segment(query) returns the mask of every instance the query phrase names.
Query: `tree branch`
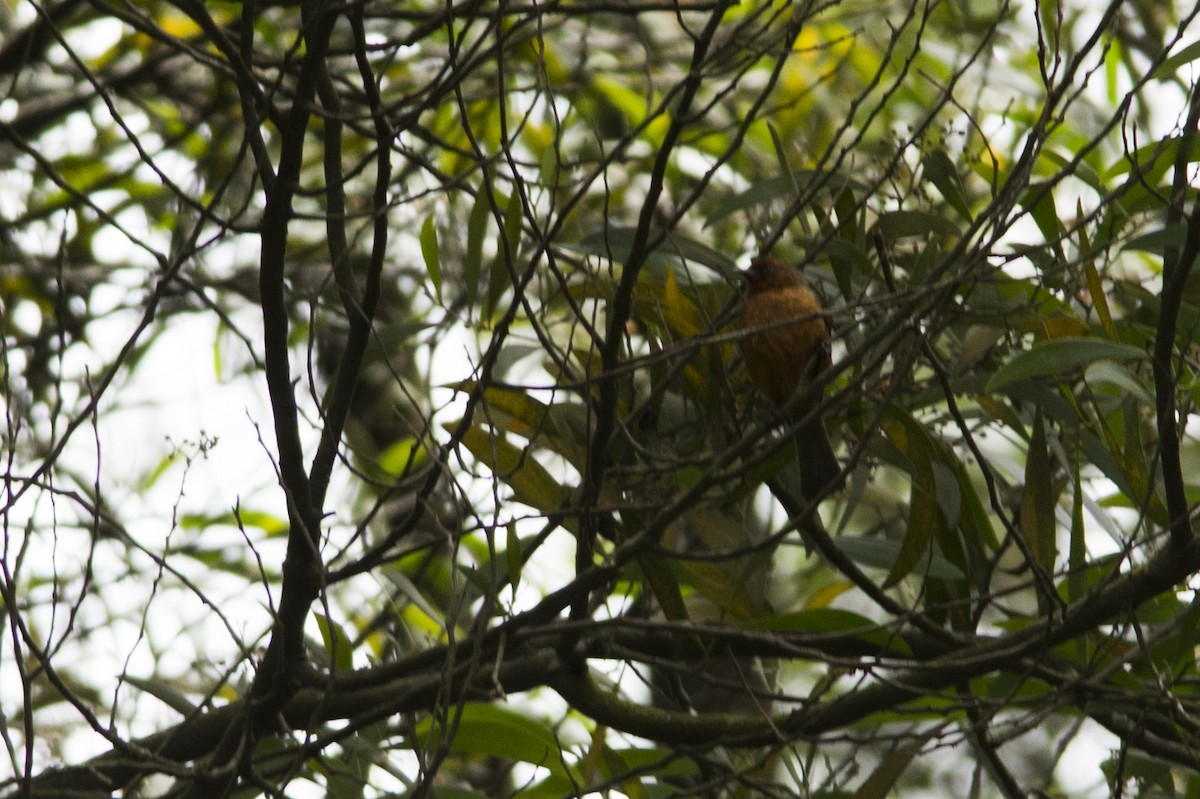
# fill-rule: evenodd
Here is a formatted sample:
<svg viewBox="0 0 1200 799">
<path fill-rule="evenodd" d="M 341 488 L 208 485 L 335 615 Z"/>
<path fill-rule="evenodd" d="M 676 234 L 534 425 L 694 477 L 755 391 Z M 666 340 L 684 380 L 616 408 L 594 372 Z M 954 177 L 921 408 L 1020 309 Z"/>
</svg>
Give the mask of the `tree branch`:
<svg viewBox="0 0 1200 799">
<path fill-rule="evenodd" d="M 1171 543 L 1174 548 L 1183 548 L 1193 541 L 1180 456 L 1178 420 L 1175 393 L 1179 384 L 1175 372 L 1175 337 L 1185 286 L 1193 265 L 1200 254 L 1200 199 L 1196 199 L 1186 221 L 1184 247 L 1169 246 L 1164 250 L 1162 296 L 1155 341 L 1153 364 L 1159 444 Z M 1166 230 L 1170 236 L 1184 219 L 1184 204 L 1191 185 L 1190 172 L 1200 118 L 1200 83 L 1194 85 L 1187 119 L 1180 138 L 1174 169 L 1172 193 L 1166 215 Z"/>
</svg>

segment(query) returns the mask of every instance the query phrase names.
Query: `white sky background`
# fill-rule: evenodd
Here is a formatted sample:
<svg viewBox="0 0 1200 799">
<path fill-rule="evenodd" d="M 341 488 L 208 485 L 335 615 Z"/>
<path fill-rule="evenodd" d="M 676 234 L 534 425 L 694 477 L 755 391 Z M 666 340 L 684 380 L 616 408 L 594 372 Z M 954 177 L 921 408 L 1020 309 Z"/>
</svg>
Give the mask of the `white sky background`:
<svg viewBox="0 0 1200 799">
<path fill-rule="evenodd" d="M 211 315 L 173 316 L 167 329 L 146 334 L 157 337 L 154 346 L 126 382 L 111 389 L 94 436 L 85 424 L 65 450 L 62 463 L 86 478 L 94 474 L 98 457 L 102 467 L 101 493 L 136 540 L 151 548 L 186 546 L 190 536 L 220 537 L 234 552 L 247 545 L 236 529 L 215 527 L 202 532 L 172 526 L 171 520 L 188 514 L 209 515 L 236 505 L 287 519 L 272 465 L 275 449 L 270 405 L 261 375 L 243 375 L 235 368 L 245 356 L 232 336 L 220 336 Z M 146 677 L 157 667 L 167 674 L 197 670 L 197 685 L 221 669 L 233 631 L 250 645 L 270 622 L 260 589 L 251 595 L 238 595 L 245 582 L 204 571 L 196 562 L 175 558 L 171 564 L 192 572 L 224 614 L 229 630 L 207 607 L 174 590 L 169 615 L 157 608 L 145 633 L 124 622 L 88 639 L 89 668 L 96 684 L 114 686 L 120 673 Z M 1115 740 L 1099 731 L 1076 738 L 1057 775 L 1061 787 L 1072 795 L 1107 795 L 1095 765 L 1108 756 Z M 70 370 L 88 369 L 94 376 L 125 342 L 138 318 L 120 311 L 88 328 L 93 352 L 76 351 L 65 366 Z M 430 364 L 434 385 L 465 379 L 477 357 L 477 346 L 466 332 L 439 341 Z M 103 590 L 105 608 L 85 601 L 83 619 L 103 627 L 106 615 L 136 620 L 146 600 L 146 585 L 133 591 Z M 557 585 L 556 569 L 571 561 L 569 544 L 548 547 L 522 576 L 527 602 L 536 599 L 538 585 Z M 61 535 L 36 537 L 35 546 L 54 546 L 34 557 L 71 559 L 82 555 L 79 535 L 67 529 Z M 11 718 L 20 701 L 13 663 L 0 660 L 0 700 Z M 143 701 L 142 725 L 123 734 L 142 735 L 178 718 L 171 712 Z M 74 762 L 108 749 L 100 737 L 84 733 L 68 748 Z M 43 525 L 68 514 L 41 501 L 36 509 L 22 504 L 15 515 L 30 514 Z M 97 581 L 103 586 L 118 579 L 122 563 L 101 557 L 97 561 Z M 282 538 L 259 545 L 264 562 L 276 569 L 282 561 Z M 98 22 L 96 35 L 81 53 L 85 57 L 102 52 L 113 41 Z M 147 489 L 141 482 L 174 449 L 180 454 L 162 477 Z M 1162 131 L 1176 126 L 1182 107 L 1174 101 L 1162 103 Z M 144 263 L 146 259 L 116 240 L 108 251 L 111 256 Z M 245 330 L 256 334 L 262 323 L 252 307 L 236 317 Z M 0 213 L 8 215 L 21 187 L 0 188 Z M 440 421 L 456 419 L 462 410 L 452 403 L 441 411 Z M 315 450 L 316 435 L 302 426 L 308 456 Z M 43 633 L 63 626 L 63 619 L 42 619 Z M 216 441 L 201 454 L 195 444 L 205 438 Z M 133 283 L 127 290 L 139 297 L 147 288 Z M 0 758 L 0 778 L 7 776 L 8 758 Z M 19 325 L 21 309 L 5 309 Z M 24 2 L 17 9 L 18 18 L 30 12 Z M 1090 91 L 1105 92 L 1098 77 Z M 293 376 L 299 376 L 304 364 L 293 363 Z M 0 100 L 0 119 L 11 113 Z M 435 397 L 449 403 L 449 391 Z M 127 298 L 112 297 L 115 306 Z"/>
</svg>

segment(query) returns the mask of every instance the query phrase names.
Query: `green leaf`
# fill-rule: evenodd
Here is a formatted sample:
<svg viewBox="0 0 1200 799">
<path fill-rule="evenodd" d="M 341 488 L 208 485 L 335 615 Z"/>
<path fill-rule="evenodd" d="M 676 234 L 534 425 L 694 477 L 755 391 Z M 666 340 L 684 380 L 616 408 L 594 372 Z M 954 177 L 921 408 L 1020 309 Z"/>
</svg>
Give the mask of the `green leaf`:
<svg viewBox="0 0 1200 799">
<path fill-rule="evenodd" d="M 812 633 L 828 633 L 854 635 L 866 642 L 879 647 L 884 653 L 905 657 L 912 654 L 907 644 L 894 631 L 883 628 L 865 616 L 846 610 L 827 608 L 818 608 L 745 620 L 741 625 L 749 628 L 777 632 Z"/>
<path fill-rule="evenodd" d="M 1119 454 L 1121 467 L 1126 480 L 1118 483 L 1123 489 L 1127 486 L 1131 491 L 1128 496 L 1136 503 L 1144 507 L 1151 520 L 1164 527 L 1169 526 L 1169 516 L 1161 495 L 1151 481 L 1151 468 L 1146 456 L 1146 447 L 1142 439 L 1142 425 L 1141 410 L 1134 403 L 1125 403 L 1123 407 L 1124 417 L 1124 441 L 1122 446 L 1114 442 L 1110 443 L 1108 448 Z"/>
<path fill-rule="evenodd" d="M 505 551 L 508 567 L 508 573 L 511 590 L 514 600 L 519 586 L 522 563 L 522 549 L 520 540 L 515 523 L 509 523 L 506 527 L 506 544 Z"/>
<path fill-rule="evenodd" d="M 434 217 L 431 213 L 425 220 L 420 231 L 420 244 L 428 275 L 433 286 L 436 299 L 440 303 L 442 299 L 442 274 L 440 262 L 440 255 Z"/>
<path fill-rule="evenodd" d="M 1092 248 L 1085 228 L 1081 227 L 1079 231 L 1080 237 L 1080 249 L 1083 256 L 1083 267 L 1088 288 L 1096 314 L 1107 337 L 1113 340 L 1119 340 L 1119 334 L 1114 321 L 1105 288 L 1096 265 L 1096 259 L 1091 256 Z M 1078 200 L 1077 216 L 1082 219 L 1086 215 L 1081 200 Z"/>
<path fill-rule="evenodd" d="M 923 427 L 906 413 L 895 412 L 884 422 L 883 427 L 892 443 L 907 459 L 911 467 L 911 483 L 908 520 L 903 541 L 885 581 L 885 587 L 894 585 L 915 567 L 929 549 L 931 540 L 938 523 L 938 490 L 933 464 L 937 447 Z"/>
<path fill-rule="evenodd" d="M 1200 40 L 1189 45 L 1165 60 L 1150 74 L 1149 78 L 1153 80 L 1173 82 L 1179 79 L 1179 71 L 1182 66 L 1190 63 L 1200 58 Z"/>
<path fill-rule="evenodd" d="M 885 799 L 916 755 L 920 753 L 926 741 L 934 733 L 930 732 L 911 743 L 892 752 L 881 761 L 874 771 L 853 795 L 852 799 Z"/>
<path fill-rule="evenodd" d="M 1160 596 L 1138 608 L 1137 619 L 1140 624 L 1154 623 L 1161 625 L 1164 636 L 1155 635 L 1150 642 L 1149 650 L 1157 669 L 1164 669 L 1172 673 L 1178 679 L 1185 674 L 1196 675 L 1197 665 L 1194 653 L 1200 619 L 1200 606 L 1180 602 L 1173 596 Z M 1157 617 L 1157 621 L 1149 621 L 1147 617 Z"/>
<path fill-rule="evenodd" d="M 828 258 L 844 296 L 848 297 L 853 285 L 852 281 L 855 275 L 869 275 L 874 267 L 866 252 L 858 245 L 844 240 L 835 238 L 824 243 L 819 252 L 812 252 L 812 256 L 822 255 Z"/>
<path fill-rule="evenodd" d="M 943 236 L 957 238 L 962 234 L 958 225 L 948 219 L 933 213 L 922 211 L 894 211 L 879 215 L 878 229 L 889 242 L 902 238 Z"/>
<path fill-rule="evenodd" d="M 1126 55 L 1121 38 L 1116 36 L 1106 36 L 1105 41 L 1104 53 L 1106 101 L 1112 107 L 1117 107 L 1119 86 L 1118 77 L 1118 71 Z"/>
<path fill-rule="evenodd" d="M 1048 446 L 1043 415 L 1040 411 L 1036 414 L 1028 450 L 1020 510 L 1020 527 L 1036 563 L 1047 572 L 1053 571 L 1057 553 L 1055 508 L 1056 502 L 1053 468 Z"/>
<path fill-rule="evenodd" d="M 977 552 L 984 548 L 993 549 L 999 547 L 991 517 L 985 508 L 979 493 L 962 463 L 958 462 L 954 471 L 959 491 L 959 499 L 963 510 L 960 527 L 971 536 L 967 543 L 972 551 Z"/>
<path fill-rule="evenodd" d="M 198 710 L 195 704 L 185 695 L 157 679 L 145 679 L 126 674 L 121 679 L 125 682 L 158 699 L 185 717 L 192 717 Z"/>
<path fill-rule="evenodd" d="M 364 795 L 370 769 L 382 756 L 378 744 L 386 725 L 377 723 L 366 727 L 358 733 L 341 740 L 341 757 L 314 759 L 314 768 L 325 775 L 328 788 L 325 799 L 360 799 Z"/>
<path fill-rule="evenodd" d="M 898 558 L 902 542 L 886 539 L 849 536 L 840 536 L 833 540 L 835 545 L 852 560 L 863 565 L 890 570 Z M 963 572 L 951 562 L 938 554 L 927 552 L 926 559 L 922 564 L 922 573 L 934 579 L 959 580 L 965 579 Z"/>
<path fill-rule="evenodd" d="M 259 529 L 269 536 L 274 537 L 285 536 L 289 528 L 287 520 L 266 512 L 247 509 L 238 507 L 236 511 L 229 511 L 210 514 L 182 514 L 179 520 L 182 528 L 199 530 L 218 525 L 226 525 L 239 528 L 248 527 Z"/>
<path fill-rule="evenodd" d="M 488 796 L 470 790 L 444 785 L 439 785 L 431 788 L 413 789 L 397 795 L 399 799 L 406 799 L 418 795 L 426 799 L 492 799 Z"/>
<path fill-rule="evenodd" d="M 972 220 L 972 215 L 968 204 L 964 187 L 960 177 L 947 153 L 942 149 L 937 149 L 926 154 L 923 164 L 924 173 L 942 195 L 950 206 L 960 213 L 968 222 Z"/>
<path fill-rule="evenodd" d="M 637 563 L 650 590 L 657 601 L 664 616 L 672 620 L 688 620 L 688 612 L 679 583 L 666 558 L 656 553 L 648 552 L 638 555 Z"/>
<path fill-rule="evenodd" d="M 1136 376 L 1133 372 L 1122 364 L 1112 360 L 1100 360 L 1087 366 L 1084 376 L 1089 385 L 1096 387 L 1105 385 L 1112 386 L 1118 395 L 1129 395 L 1136 398 L 1142 404 L 1153 407 L 1155 401 L 1149 389 Z"/>
<path fill-rule="evenodd" d="M 1061 17 L 1062 7 L 1054 0 L 1036 0 L 1036 11 L 1039 17 L 1038 26 L 1042 36 L 1046 40 L 1038 45 L 1051 53 L 1056 55 L 1060 53 L 1060 34 L 1064 30 Z"/>
<path fill-rule="evenodd" d="M 485 315 L 489 318 L 495 314 L 501 298 L 507 288 L 513 285 L 513 277 L 516 272 L 516 259 L 519 252 L 521 239 L 523 206 L 519 194 L 509 198 L 505 207 L 504 224 L 502 235 L 497 243 L 497 251 L 490 268 L 488 292 L 485 307 Z M 499 195 L 496 203 L 500 202 Z"/>
<path fill-rule="evenodd" d="M 699 776 L 701 772 L 695 761 L 688 757 L 681 756 L 678 749 L 660 749 L 655 747 L 622 749 L 605 748 L 605 759 L 600 763 L 602 771 L 606 776 L 619 777 L 624 774 L 637 773 L 649 773 L 659 778 L 666 777 L 686 778 Z"/>
<path fill-rule="evenodd" d="M 315 617 L 322 636 L 326 651 L 338 670 L 349 670 L 353 668 L 353 646 L 351 641 L 340 624 L 332 621 L 324 614 L 316 614 Z"/>
<path fill-rule="evenodd" d="M 665 279 L 666 270 L 688 261 L 703 265 L 720 275 L 732 279 L 738 271 L 736 261 L 703 243 L 672 232 L 664 238 L 660 244 L 649 253 L 646 264 L 652 275 L 659 280 Z M 617 227 L 587 235 L 577 243 L 567 247 L 583 254 L 611 258 L 617 262 L 624 262 L 630 255 L 636 234 L 636 227 Z M 659 234 L 653 230 L 650 235 L 652 242 Z"/>
<path fill-rule="evenodd" d="M 488 220 L 491 216 L 490 196 L 484 187 L 480 187 L 468 216 L 466 245 L 463 278 L 463 287 L 469 308 L 474 309 L 478 300 L 480 279 L 482 274 L 482 258 Z"/>
<path fill-rule="evenodd" d="M 1057 212 L 1053 191 L 1044 184 L 1031 184 L 1021 199 L 1021 204 L 1031 216 L 1046 241 L 1058 246 L 1063 236 L 1061 222 Z"/>
<path fill-rule="evenodd" d="M 641 92 L 635 90 L 613 78 L 600 74 L 592 75 L 592 85 L 612 108 L 617 110 L 623 115 L 626 128 L 636 127 L 646 119 L 649 110 L 646 96 Z"/>
<path fill-rule="evenodd" d="M 1102 359 L 1122 360 L 1147 360 L 1149 356 L 1143 349 L 1129 345 L 1098 338 L 1080 338 L 1066 337 L 1044 342 L 1018 355 L 995 372 L 985 387 L 985 392 L 993 393 L 1019 382 L 1039 378 L 1061 379 L 1065 374 Z"/>
<path fill-rule="evenodd" d="M 775 155 L 781 171 L 781 177 L 786 183 L 789 192 L 788 196 L 799 196 L 799 187 L 797 183 L 797 177 L 788 157 L 787 149 L 776 124 L 768 123 L 768 127 Z"/>
<path fill-rule="evenodd" d="M 719 203 L 706 222 L 707 226 L 733 215 L 754 207 L 793 199 L 819 181 L 824 183 L 821 187 L 837 194 L 848 186 L 864 194 L 870 194 L 870 187 L 843 174 L 824 170 L 796 169 L 779 176 L 756 181 L 750 187 Z M 787 167 L 787 163 L 781 161 L 781 168 Z"/>
<path fill-rule="evenodd" d="M 1084 501 L 1078 460 L 1073 466 L 1073 486 L 1072 511 L 1068 555 L 1068 569 L 1066 583 L 1066 598 L 1068 602 L 1076 602 L 1084 597 L 1086 590 L 1085 570 L 1087 565 L 1086 528 L 1084 517 Z M 1080 655 L 1086 655 L 1087 649 L 1086 639 L 1081 636 L 1078 646 Z"/>
<path fill-rule="evenodd" d="M 561 747 L 552 729 L 547 725 L 528 716 L 497 705 L 473 703 L 464 706 L 450 744 L 453 751 L 469 755 L 502 758 L 527 763 L 548 769 L 551 773 L 576 780 L 576 784 L 584 784 L 584 780 L 577 770 L 565 765 Z M 421 746 L 428 750 L 436 748 L 444 731 L 435 726 L 432 719 L 426 718 L 416 725 L 416 736 Z"/>
<path fill-rule="evenodd" d="M 1049 149 L 1045 149 L 1040 157 L 1054 166 L 1050 173 L 1057 171 L 1071 174 L 1101 195 L 1107 195 L 1111 189 L 1101 177 L 1099 172 L 1085 161 L 1079 160 L 1075 150 L 1064 153 Z M 1032 184 L 1036 186 L 1042 184 Z"/>
<path fill-rule="evenodd" d="M 1168 247 L 1182 248 L 1186 244 L 1187 234 L 1187 226 L 1183 223 L 1178 223 L 1173 225 L 1155 229 L 1134 237 L 1130 239 L 1122 245 L 1122 251 L 1139 251 L 1161 256 Z"/>
<path fill-rule="evenodd" d="M 721 616 L 726 619 L 746 619 L 756 616 L 755 597 L 753 590 L 749 590 L 744 575 L 710 561 L 692 560 L 679 560 L 674 563 L 675 569 L 685 589 L 692 589 L 687 593 L 701 596 L 721 611 Z M 656 598 L 664 586 L 655 585 Z"/>
<path fill-rule="evenodd" d="M 1180 136 L 1169 136 L 1160 140 L 1152 141 L 1138 148 L 1132 153 L 1124 156 L 1110 167 L 1105 177 L 1113 177 L 1132 172 L 1136 165 L 1136 179 L 1143 184 L 1155 185 L 1177 161 L 1179 146 L 1184 137 Z M 1200 158 L 1200 153 L 1193 152 L 1188 154 L 1186 159 L 1189 164 Z"/>
<path fill-rule="evenodd" d="M 428 459 L 428 453 L 420 440 L 411 436 L 400 439 L 387 447 L 378 457 L 378 465 L 387 474 L 394 478 L 398 478 L 411 474 L 422 466 Z"/>
</svg>

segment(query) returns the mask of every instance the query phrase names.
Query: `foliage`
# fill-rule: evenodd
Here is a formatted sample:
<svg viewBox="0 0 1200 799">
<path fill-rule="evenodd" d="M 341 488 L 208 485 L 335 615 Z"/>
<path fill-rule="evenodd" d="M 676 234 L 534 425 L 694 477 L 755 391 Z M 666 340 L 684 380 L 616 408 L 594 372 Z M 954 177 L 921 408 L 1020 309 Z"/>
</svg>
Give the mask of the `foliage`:
<svg viewBox="0 0 1200 799">
<path fill-rule="evenodd" d="M 1016 797 L 1033 791 L 1195 795 L 1198 771 L 1194 584 L 1200 553 L 1192 525 L 1197 287 L 1191 268 L 1200 252 L 1196 7 L 1155 3 L 723 2 L 396 3 L 13 0 L 0 15 L 0 296 L 5 417 L 0 708 L 11 795 L 338 796 L 883 796 L 895 788 Z M 738 268 L 765 251 L 801 265 L 824 298 L 836 336 L 823 409 L 848 477 L 844 490 L 802 500 L 787 425 L 754 394 L 738 358 Z M 1098 769 L 1079 763 L 1090 746 L 1109 752 Z"/>
</svg>

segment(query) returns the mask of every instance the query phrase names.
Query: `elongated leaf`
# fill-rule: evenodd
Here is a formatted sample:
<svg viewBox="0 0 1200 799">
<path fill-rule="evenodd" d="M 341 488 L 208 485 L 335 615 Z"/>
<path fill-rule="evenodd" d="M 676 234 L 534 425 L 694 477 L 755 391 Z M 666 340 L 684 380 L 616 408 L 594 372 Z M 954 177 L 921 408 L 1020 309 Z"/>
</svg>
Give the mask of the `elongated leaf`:
<svg viewBox="0 0 1200 799">
<path fill-rule="evenodd" d="M 1063 234 L 1061 221 L 1057 211 L 1053 191 L 1045 188 L 1044 184 L 1033 184 L 1022 198 L 1021 205 L 1028 211 L 1047 242 L 1052 242 L 1056 244 L 1061 240 Z"/>
<path fill-rule="evenodd" d="M 834 540 L 837 547 L 850 558 L 859 564 L 884 569 L 891 569 L 898 558 L 901 546 L 900 542 L 888 539 L 841 536 Z M 922 570 L 924 574 L 937 579 L 958 580 L 964 579 L 964 574 L 958 567 L 940 555 L 927 553 L 927 560 L 922 562 Z"/>
<path fill-rule="evenodd" d="M 472 703 L 464 707 L 450 747 L 454 751 L 470 755 L 505 758 L 546 768 L 555 775 L 571 777 L 582 782 L 578 773 L 564 764 L 560 745 L 553 731 L 549 726 L 526 715 L 495 705 Z M 426 718 L 417 725 L 416 734 L 422 746 L 428 749 L 438 746 L 437 734 L 432 721 Z"/>
<path fill-rule="evenodd" d="M 417 789 L 413 789 L 398 795 L 398 799 L 409 799 L 414 796 L 427 796 L 433 799 L 489 799 L 489 797 L 471 790 L 463 789 L 452 786 L 439 785 L 435 789 L 428 791 L 423 791 L 418 794 Z"/>
<path fill-rule="evenodd" d="M 1139 180 L 1152 184 L 1157 182 L 1177 160 L 1179 147 L 1184 138 L 1180 136 L 1170 136 L 1160 140 L 1152 141 L 1140 147 L 1130 155 L 1126 155 L 1112 165 L 1105 177 L 1111 178 L 1130 172 L 1136 164 Z M 1200 155 L 1195 151 L 1188 154 L 1187 162 L 1195 162 Z"/>
<path fill-rule="evenodd" d="M 884 422 L 884 429 L 892 443 L 905 455 L 912 467 L 908 523 L 900 548 L 885 581 L 885 586 L 893 585 L 909 573 L 929 550 L 931 540 L 938 522 L 937 488 L 933 465 L 933 446 L 923 428 L 907 414 L 897 412 Z"/>
<path fill-rule="evenodd" d="M 1104 385 L 1109 385 L 1114 387 L 1118 393 L 1134 397 L 1141 403 L 1148 406 L 1153 406 L 1154 400 L 1150 390 L 1132 371 L 1122 364 L 1114 361 L 1102 360 L 1090 364 L 1085 371 L 1085 377 L 1088 383 L 1094 387 Z"/>
<path fill-rule="evenodd" d="M 511 523 L 506 526 L 506 543 L 505 552 L 508 568 L 509 581 L 514 601 L 520 583 L 522 560 L 522 545 L 515 524 Z"/>
<path fill-rule="evenodd" d="M 742 623 L 748 628 L 780 632 L 812 632 L 852 634 L 868 643 L 878 646 L 884 651 L 899 656 L 910 656 L 911 651 L 906 643 L 893 631 L 881 628 L 876 623 L 861 615 L 847 610 L 826 608 L 805 610 L 748 620 Z"/>
<path fill-rule="evenodd" d="M 486 389 L 484 396 L 485 404 L 477 413 L 476 421 L 523 437 L 563 456 L 573 463 L 581 463 L 583 455 L 579 443 L 587 438 L 586 409 L 566 403 L 547 405 L 521 390 L 497 387 Z M 476 389 L 476 381 L 466 380 L 446 386 L 461 392 L 470 393 Z"/>
<path fill-rule="evenodd" d="M 1168 247 L 1182 247 L 1186 243 L 1187 231 L 1186 224 L 1177 224 L 1154 229 L 1130 239 L 1122 245 L 1122 250 L 1140 251 L 1162 256 Z"/>
<path fill-rule="evenodd" d="M 352 652 L 353 648 L 351 640 L 340 624 L 331 620 L 324 614 L 316 614 L 316 621 L 321 632 L 326 651 L 330 657 L 330 661 L 334 663 L 338 670 L 349 670 L 353 666 Z"/>
<path fill-rule="evenodd" d="M 1123 473 L 1133 491 L 1129 496 L 1139 505 L 1144 505 L 1151 519 L 1157 524 L 1165 526 L 1169 525 L 1169 515 L 1165 506 L 1162 495 L 1151 482 L 1151 466 L 1146 457 L 1146 447 L 1142 438 L 1142 421 L 1140 417 L 1140 409 L 1132 403 L 1127 403 L 1124 408 L 1124 442 L 1120 448 L 1112 448 L 1121 455 L 1119 459 Z"/>
<path fill-rule="evenodd" d="M 657 271 L 682 260 L 694 262 L 708 267 L 717 273 L 731 278 L 737 271 L 737 264 L 733 259 L 696 240 L 672 232 L 651 254 L 653 256 L 646 265 Z M 609 257 L 618 262 L 623 262 L 630 254 L 636 231 L 634 227 L 618 227 L 589 235 L 576 244 L 568 247 L 584 254 Z"/>
<path fill-rule="evenodd" d="M 888 241 L 893 241 L 901 238 L 914 237 L 945 236 L 956 238 L 962 234 L 957 224 L 939 215 L 923 211 L 894 211 L 879 215 L 878 228 Z"/>
<path fill-rule="evenodd" d="M 1177 53 L 1163 61 L 1150 75 L 1150 79 L 1164 81 L 1178 81 L 1180 68 L 1184 65 L 1200 59 L 1200 40 L 1183 48 Z"/>
<path fill-rule="evenodd" d="M 427 272 L 434 290 L 434 295 L 438 301 L 442 302 L 442 277 L 439 248 L 434 218 L 432 214 L 427 217 L 422 225 L 420 233 L 420 244 Z"/>
<path fill-rule="evenodd" d="M 1118 36 L 1108 37 L 1104 60 L 1105 68 L 1105 79 L 1106 99 L 1109 105 L 1115 107 L 1118 102 L 1118 93 L 1120 86 L 1118 77 L 1120 68 L 1128 56 L 1123 45 L 1123 39 Z"/>
<path fill-rule="evenodd" d="M 122 681 L 129 684 L 158 699 L 184 716 L 189 717 L 196 713 L 198 709 L 194 703 L 186 696 L 160 680 L 141 678 L 127 674 L 122 677 Z"/>
<path fill-rule="evenodd" d="M 485 389 L 484 395 L 485 405 L 481 415 L 488 423 L 530 439 L 545 427 L 548 406 L 530 396 L 528 392 L 498 387 Z M 475 389 L 477 382 L 468 380 L 452 385 L 458 392 L 469 393 Z"/>
<path fill-rule="evenodd" d="M 497 252 L 490 265 L 488 292 L 485 305 L 485 316 L 489 318 L 496 313 L 498 304 L 506 289 L 512 285 L 521 240 L 523 207 L 520 196 L 515 195 L 508 199 L 505 206 L 504 227 L 501 237 L 497 243 Z M 502 200 L 497 196 L 497 204 Z"/>
<path fill-rule="evenodd" d="M 1118 331 L 1112 316 L 1104 286 L 1097 269 L 1095 259 L 1091 257 L 1092 248 L 1085 226 L 1079 226 L 1079 240 L 1085 276 L 1094 309 L 1107 336 L 1114 341 L 1119 339 Z M 1081 199 L 1077 203 L 1077 217 L 1081 219 L 1086 215 Z"/>
<path fill-rule="evenodd" d="M 1020 354 L 996 371 L 985 387 L 988 393 L 995 392 L 1021 381 L 1048 377 L 1057 379 L 1082 367 L 1102 359 L 1123 360 L 1148 360 L 1148 354 L 1142 349 L 1129 345 L 1098 338 L 1062 338 L 1048 341 Z"/>
<path fill-rule="evenodd" d="M 678 581 L 667 560 L 661 555 L 651 552 L 640 554 L 637 560 L 643 576 L 651 592 L 658 602 L 664 617 L 673 620 L 686 620 L 688 616 L 687 608 Z"/>
<path fill-rule="evenodd" d="M 377 459 L 377 465 L 393 478 L 397 478 L 410 474 L 426 463 L 428 459 L 428 451 L 419 439 L 410 436 L 399 439 L 385 449 Z"/>
<path fill-rule="evenodd" d="M 546 469 L 525 450 L 515 446 L 498 435 L 490 434 L 481 428 L 472 426 L 462 438 L 462 444 L 499 479 L 513 490 L 515 498 L 520 502 L 547 513 L 560 508 L 569 496 L 569 491 L 555 480 Z M 448 428 L 453 429 L 453 424 L 447 424 Z M 569 527 L 569 522 L 563 524 Z"/>
<path fill-rule="evenodd" d="M 1043 414 L 1037 413 L 1029 446 L 1029 453 L 1026 461 L 1025 480 L 1021 502 L 1020 526 L 1036 564 L 1049 573 L 1053 570 L 1057 552 L 1054 477 L 1046 435 Z"/>
<path fill-rule="evenodd" d="M 482 274 L 483 249 L 491 207 L 489 200 L 489 193 L 481 187 L 468 215 L 466 249 L 463 273 L 464 291 L 468 301 L 468 307 L 474 309 L 478 300 L 480 279 Z"/>
<path fill-rule="evenodd" d="M 818 181 L 824 181 L 824 187 L 836 193 L 847 187 L 865 194 L 870 192 L 870 187 L 841 173 L 832 173 L 824 170 L 796 169 L 779 176 L 757 181 L 749 188 L 720 203 L 714 212 L 708 217 L 707 224 L 710 225 L 728 216 L 756 206 L 794 198 L 803 190 Z M 788 166 L 781 163 L 781 168 Z"/>
<path fill-rule="evenodd" d="M 951 160 L 945 151 L 941 149 L 936 149 L 928 153 L 923 160 L 924 173 L 943 196 L 949 205 L 962 215 L 966 221 L 971 221 L 972 217 L 961 179 Z"/>
<path fill-rule="evenodd" d="M 927 735 L 908 745 L 896 750 L 883 759 L 875 770 L 853 795 L 852 799 L 886 799 L 897 781 L 920 751 L 929 736 Z"/>
<path fill-rule="evenodd" d="M 1068 556 L 1069 568 L 1066 581 L 1067 593 L 1066 598 L 1068 602 L 1078 601 L 1084 597 L 1086 589 L 1085 572 L 1087 555 L 1086 546 L 1086 530 L 1084 518 L 1084 503 L 1079 465 L 1074 463 L 1072 509 Z M 1080 655 L 1086 655 L 1086 637 L 1080 637 L 1079 642 Z"/>
</svg>

